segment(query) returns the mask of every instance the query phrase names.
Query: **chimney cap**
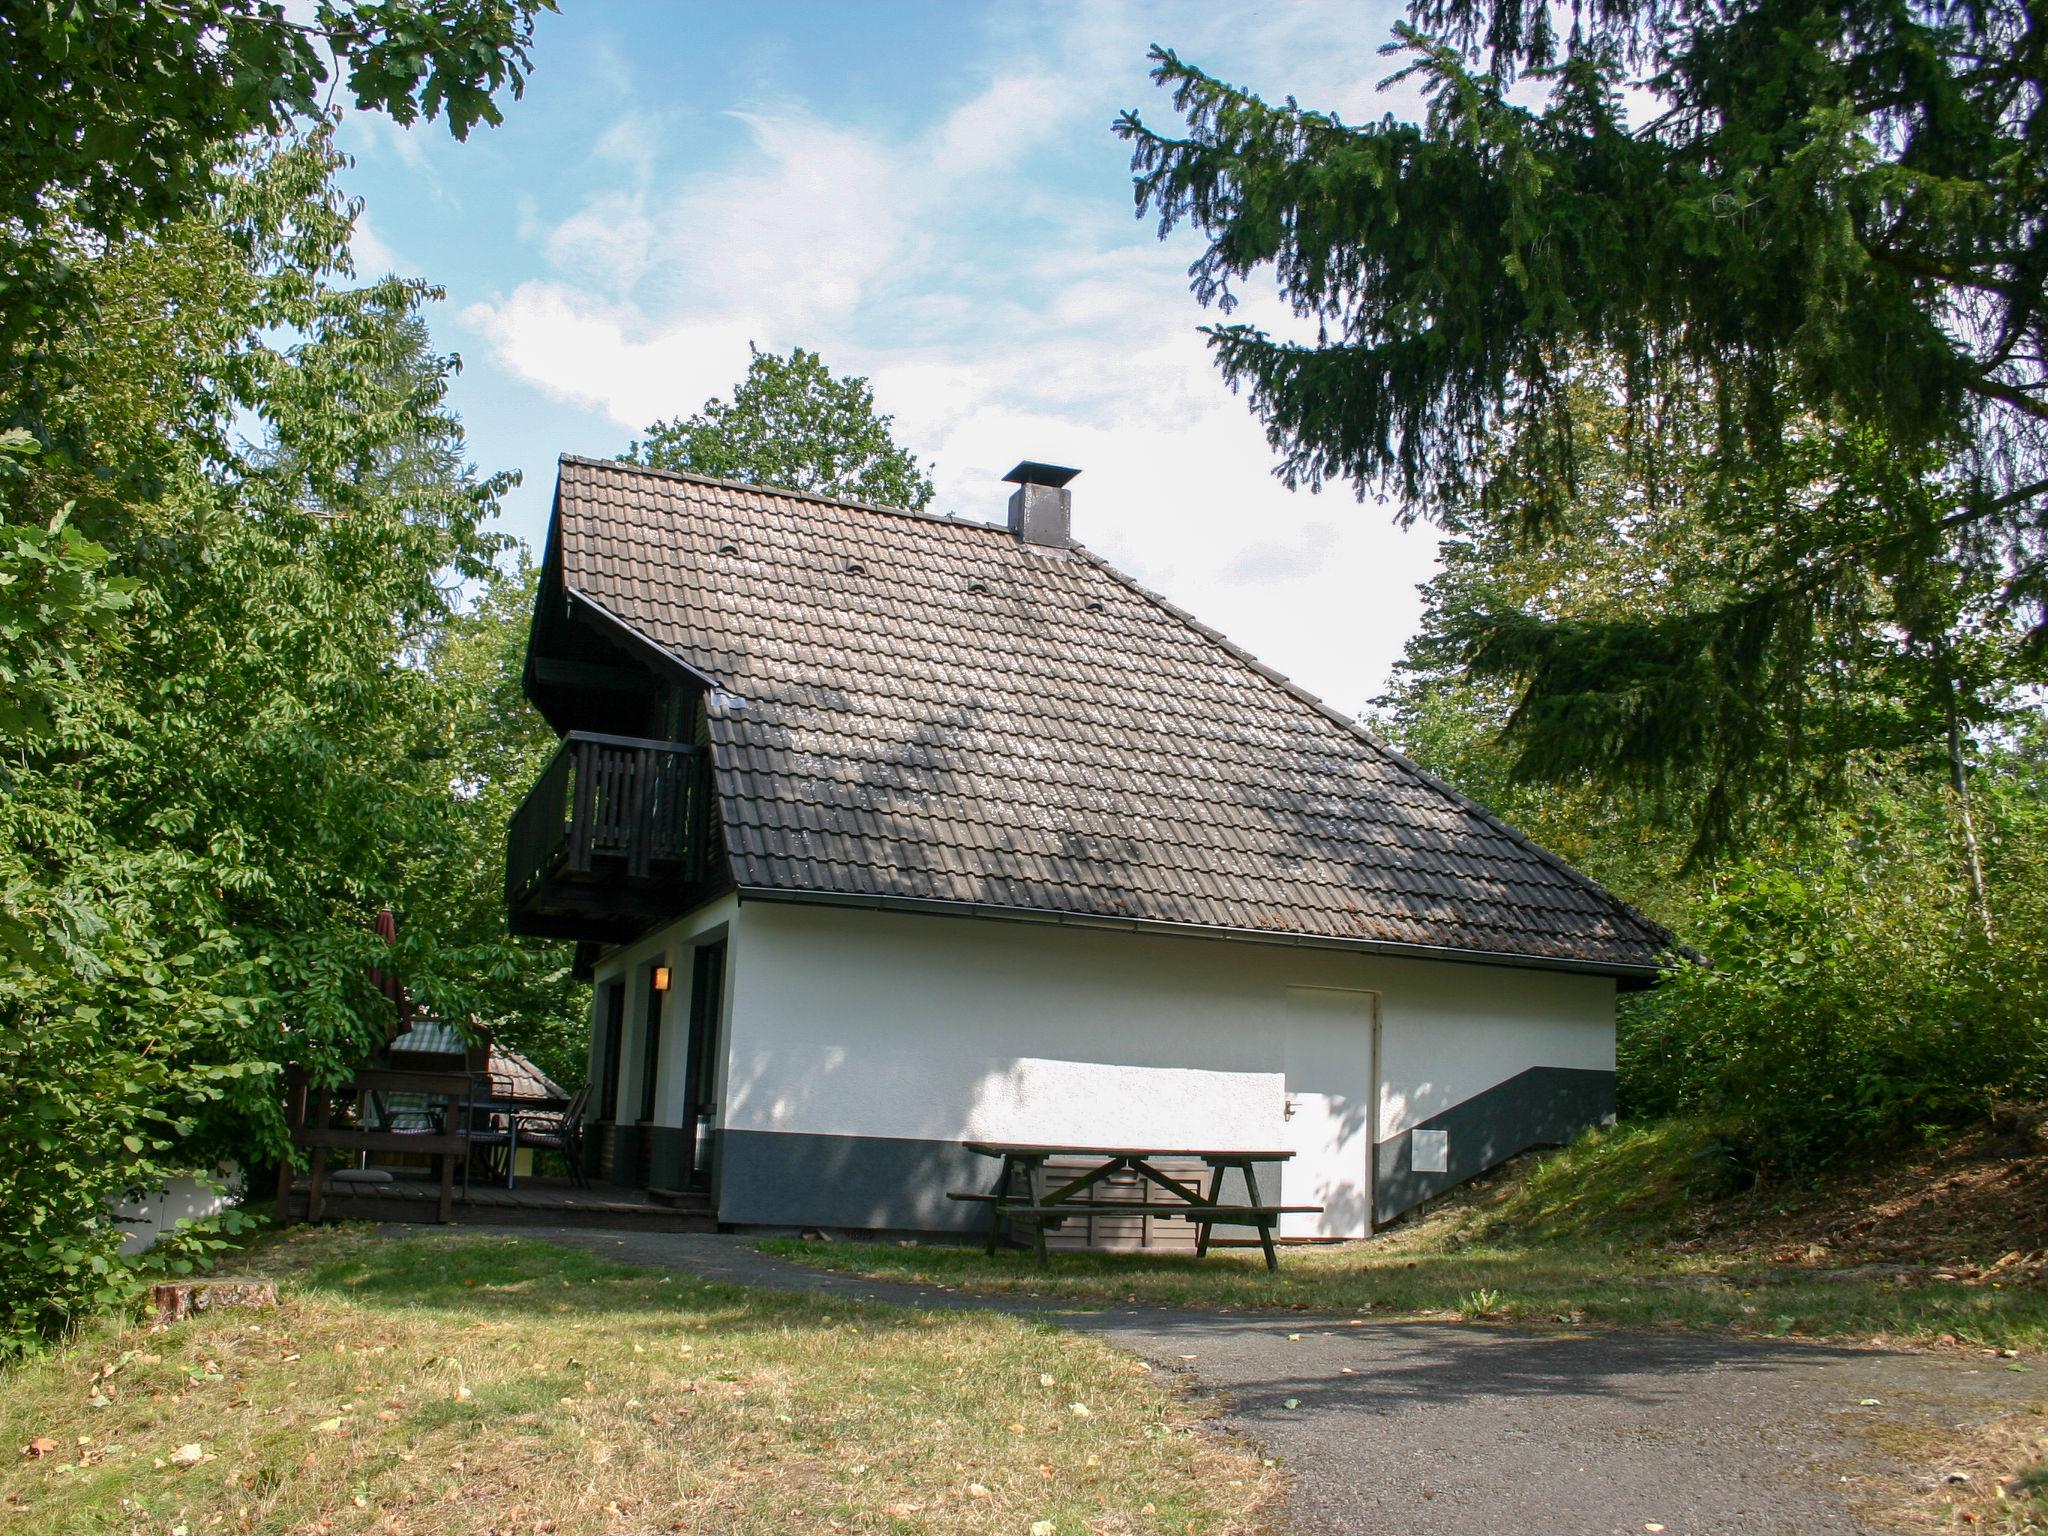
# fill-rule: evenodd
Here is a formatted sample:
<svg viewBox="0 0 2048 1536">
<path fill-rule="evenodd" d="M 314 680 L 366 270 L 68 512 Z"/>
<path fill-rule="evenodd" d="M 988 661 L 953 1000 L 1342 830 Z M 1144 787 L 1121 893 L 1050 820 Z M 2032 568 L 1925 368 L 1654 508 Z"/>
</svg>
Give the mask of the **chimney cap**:
<svg viewBox="0 0 2048 1536">
<path fill-rule="evenodd" d="M 1038 485 L 1060 488 L 1068 484 L 1080 471 L 1076 469 L 1032 461 L 1022 461 L 1002 478 L 1006 482 L 1028 485 Z"/>
</svg>

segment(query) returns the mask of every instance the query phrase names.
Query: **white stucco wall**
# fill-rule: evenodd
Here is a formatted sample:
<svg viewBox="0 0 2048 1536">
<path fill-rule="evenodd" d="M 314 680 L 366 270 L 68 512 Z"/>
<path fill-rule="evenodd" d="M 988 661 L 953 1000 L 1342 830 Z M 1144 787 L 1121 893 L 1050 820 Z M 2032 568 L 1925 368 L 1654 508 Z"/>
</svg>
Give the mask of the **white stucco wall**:
<svg viewBox="0 0 2048 1536">
<path fill-rule="evenodd" d="M 1382 1141 L 1534 1065 L 1613 1071 L 1615 983 L 1606 978 L 1466 965 L 1402 962 L 1382 980 L 1381 1073 L 1376 1139 Z"/>
<path fill-rule="evenodd" d="M 1417 1124 L 1537 1067 L 1613 1072 L 1615 983 L 1607 978 L 1331 950 L 860 909 L 726 900 L 605 959 L 596 978 L 627 983 L 623 1119 L 636 1113 L 646 966 L 657 957 L 674 967 L 657 1120 L 679 1121 L 691 944 L 710 935 L 727 940 L 727 981 L 717 1125 L 728 1134 L 731 1219 L 913 1227 L 960 1215 L 943 1200 L 944 1186 L 986 1176 L 957 1143 L 971 1140 L 1299 1151 L 1282 1176 L 1282 1198 L 1325 1207 L 1287 1229 L 1300 1235 L 1355 1236 L 1368 1231 L 1378 1181 L 1408 1165 L 1374 1153 Z M 814 1187 L 801 1215 L 769 1215 L 790 1185 Z M 1459 1150 L 1492 1162 L 1494 1135 L 1458 1132 Z M 1331 1105 L 1370 1105 L 1370 1124 L 1330 1109 Z M 944 1179 L 908 1202 L 896 1200 L 906 1187 Z M 1292 1029 L 1297 1081 L 1287 1078 Z"/>
<path fill-rule="evenodd" d="M 1288 987 L 1347 988 L 1377 993 L 1382 1030 L 1379 1140 L 1534 1064 L 1612 1070 L 1614 983 L 1605 978 L 1284 947 L 842 908 L 749 903 L 736 924 L 726 1127 L 848 1136 L 1271 1147 L 1283 1144 L 1283 1058 Z"/>
<path fill-rule="evenodd" d="M 669 965 L 672 984 L 661 1013 L 662 1032 L 654 1124 L 681 1125 L 693 947 L 698 943 L 724 937 L 728 943 L 727 968 L 730 977 L 737 957 L 736 900 L 729 895 L 632 944 L 607 955 L 594 969 L 588 1070 L 595 1075 L 602 1028 L 604 987 L 618 981 L 625 985 L 625 1010 L 621 1050 L 624 1066 L 619 1101 L 621 1120 L 637 1120 L 640 1100 L 649 971 L 654 963 Z M 715 1096 L 722 1102 L 722 1083 Z"/>
</svg>

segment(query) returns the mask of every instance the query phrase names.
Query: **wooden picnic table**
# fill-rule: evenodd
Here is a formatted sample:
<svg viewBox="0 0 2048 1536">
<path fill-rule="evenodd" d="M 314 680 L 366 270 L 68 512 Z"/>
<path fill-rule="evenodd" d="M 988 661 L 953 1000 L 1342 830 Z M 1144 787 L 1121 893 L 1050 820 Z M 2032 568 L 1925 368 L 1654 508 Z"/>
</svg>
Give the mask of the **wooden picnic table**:
<svg viewBox="0 0 2048 1536">
<path fill-rule="evenodd" d="M 1278 1268 L 1273 1228 L 1279 1216 L 1291 1212 L 1317 1213 L 1321 1206 L 1268 1204 L 1261 1198 L 1254 1164 L 1284 1162 L 1294 1155 L 1291 1150 L 1204 1149 L 1179 1147 L 1121 1147 L 967 1141 L 968 1151 L 1000 1161 L 1000 1170 L 990 1191 L 949 1191 L 948 1199 L 991 1205 L 991 1220 L 985 1252 L 993 1256 L 1005 1220 L 1021 1219 L 1031 1226 L 1038 1263 L 1048 1263 L 1044 1230 L 1080 1213 L 1096 1211 L 1186 1219 L 1197 1224 L 1197 1257 L 1205 1256 L 1217 1224 L 1256 1227 L 1269 1270 Z M 1085 1198 L 1097 1182 L 1126 1169 L 1175 1198 L 1168 1202 L 1124 1202 Z M 1042 1187 L 1045 1162 L 1051 1159 L 1096 1161 L 1096 1165 L 1052 1189 Z M 1168 1158 L 1202 1161 L 1208 1169 L 1206 1189 L 1158 1168 L 1155 1162 Z M 1243 1174 L 1247 1198 L 1242 1203 L 1222 1200 L 1223 1177 L 1234 1168 Z"/>
</svg>

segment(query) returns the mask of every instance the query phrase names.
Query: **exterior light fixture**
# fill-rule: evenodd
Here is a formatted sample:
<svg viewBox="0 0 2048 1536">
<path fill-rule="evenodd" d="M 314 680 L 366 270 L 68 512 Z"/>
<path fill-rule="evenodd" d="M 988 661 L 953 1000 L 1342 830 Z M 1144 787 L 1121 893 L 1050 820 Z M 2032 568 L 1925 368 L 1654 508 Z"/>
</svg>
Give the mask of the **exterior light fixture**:
<svg viewBox="0 0 2048 1536">
<path fill-rule="evenodd" d="M 671 974 L 670 967 L 666 965 L 656 965 L 652 970 L 651 987 L 655 993 L 665 993 L 670 989 Z"/>
</svg>

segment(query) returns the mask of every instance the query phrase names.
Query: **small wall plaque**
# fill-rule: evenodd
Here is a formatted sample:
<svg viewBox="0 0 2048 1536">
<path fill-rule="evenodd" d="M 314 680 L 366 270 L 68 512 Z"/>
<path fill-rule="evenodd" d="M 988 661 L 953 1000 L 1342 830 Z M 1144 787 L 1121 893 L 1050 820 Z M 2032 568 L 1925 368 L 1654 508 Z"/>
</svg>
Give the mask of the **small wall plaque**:
<svg viewBox="0 0 2048 1536">
<path fill-rule="evenodd" d="M 1411 1170 L 1418 1173 L 1445 1173 L 1448 1169 L 1448 1132 L 1440 1129 L 1419 1129 L 1411 1132 Z"/>
</svg>

